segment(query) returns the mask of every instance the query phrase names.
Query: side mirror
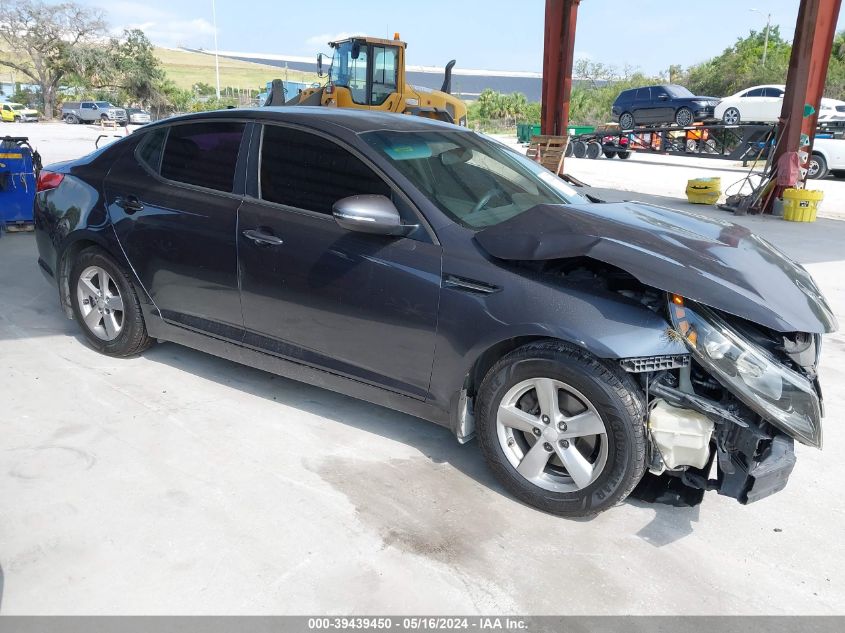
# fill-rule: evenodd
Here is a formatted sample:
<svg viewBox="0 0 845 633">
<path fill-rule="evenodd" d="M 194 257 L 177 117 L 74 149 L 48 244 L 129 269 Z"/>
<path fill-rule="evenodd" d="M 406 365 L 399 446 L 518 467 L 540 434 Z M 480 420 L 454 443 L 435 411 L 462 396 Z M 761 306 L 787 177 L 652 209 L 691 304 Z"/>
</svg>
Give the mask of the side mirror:
<svg viewBox="0 0 845 633">
<path fill-rule="evenodd" d="M 351 53 L 351 59 L 356 60 L 359 58 L 361 49 L 361 43 L 355 39 L 352 44 Z"/>
<path fill-rule="evenodd" d="M 323 77 L 323 53 L 319 53 L 317 56 L 317 65 L 318 69 L 317 71 L 318 77 Z"/>
<path fill-rule="evenodd" d="M 97 104 L 92 104 L 92 109 L 98 110 L 99 108 Z"/>
<path fill-rule="evenodd" d="M 333 215 L 337 223 L 347 230 L 373 234 L 390 235 L 404 235 L 410 227 L 403 225 L 398 211 L 391 200 L 381 195 L 359 195 L 345 198 L 337 201 L 333 206 Z"/>
</svg>

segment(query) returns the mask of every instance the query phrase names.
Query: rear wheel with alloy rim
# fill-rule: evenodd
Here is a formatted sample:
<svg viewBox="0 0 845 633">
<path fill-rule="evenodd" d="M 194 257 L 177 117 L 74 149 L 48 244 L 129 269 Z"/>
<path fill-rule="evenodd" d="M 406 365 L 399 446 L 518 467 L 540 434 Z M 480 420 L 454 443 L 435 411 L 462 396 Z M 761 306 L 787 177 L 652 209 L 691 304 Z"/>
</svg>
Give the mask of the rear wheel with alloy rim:
<svg viewBox="0 0 845 633">
<path fill-rule="evenodd" d="M 147 335 L 140 304 L 128 274 L 101 249 L 93 247 L 81 251 L 73 265 L 70 276 L 71 304 L 76 319 L 90 344 L 104 354 L 121 357 L 137 354 L 150 346 L 152 342 Z"/>
<path fill-rule="evenodd" d="M 628 112 L 626 112 L 621 115 L 619 119 L 619 123 L 620 127 L 624 130 L 628 130 L 633 128 L 635 123 L 633 115 Z"/>
<path fill-rule="evenodd" d="M 579 348 L 560 342 L 529 344 L 504 357 L 487 374 L 480 389 L 476 407 L 479 438 L 484 456 L 495 475 L 511 493 L 530 505 L 558 515 L 576 517 L 593 515 L 622 501 L 642 478 L 645 464 L 644 408 L 639 390 L 627 374 L 605 364 Z"/>
</svg>

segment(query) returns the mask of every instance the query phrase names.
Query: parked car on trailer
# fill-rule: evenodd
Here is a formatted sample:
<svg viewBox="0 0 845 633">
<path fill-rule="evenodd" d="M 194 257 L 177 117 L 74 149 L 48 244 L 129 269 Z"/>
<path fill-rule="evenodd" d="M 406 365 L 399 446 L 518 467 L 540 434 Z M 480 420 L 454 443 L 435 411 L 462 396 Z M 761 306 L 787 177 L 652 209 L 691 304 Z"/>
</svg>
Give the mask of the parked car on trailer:
<svg viewBox="0 0 845 633">
<path fill-rule="evenodd" d="M 37 110 L 22 104 L 7 102 L 0 105 L 0 119 L 5 122 L 38 122 L 39 118 L 39 114 Z"/>
<path fill-rule="evenodd" d="M 721 100 L 715 110 L 715 117 L 728 125 L 737 125 L 741 123 L 777 123 L 781 114 L 786 85 L 780 84 L 754 86 L 743 90 Z M 845 101 L 822 98 L 818 119 L 819 123 L 827 123 L 839 121 L 845 121 Z"/>
<path fill-rule="evenodd" d="M 745 504 L 782 490 L 794 465 L 793 439 L 815 447 L 821 446 L 821 405 L 817 371 L 822 333 L 835 331 L 836 319 L 809 273 L 743 227 L 642 203 L 592 204 L 556 176 L 512 149 L 461 127 L 417 117 L 335 108 L 288 107 L 208 112 L 155 123 L 83 158 L 50 166 L 40 173 L 35 208 L 40 270 L 57 286 L 60 304 L 97 351 L 119 357 L 140 353 L 158 340 L 169 340 L 415 415 L 450 428 L 462 443 L 476 434 L 491 471 L 515 497 L 546 511 L 570 517 L 592 515 L 623 501 L 648 471 L 659 485 L 696 504 L 710 487 Z"/>
<path fill-rule="evenodd" d="M 704 121 L 712 119 L 715 106 L 718 102 L 718 98 L 696 96 L 683 86 L 672 84 L 666 84 L 626 90 L 619 94 L 612 107 L 612 115 L 623 130 L 629 130 L 637 125 L 674 123 L 680 126 L 688 126 L 697 121 Z"/>
<path fill-rule="evenodd" d="M 62 118 L 67 124 L 90 123 L 94 123 L 102 121 L 111 121 L 116 122 L 122 125 L 126 125 L 127 121 L 127 114 L 125 109 L 113 105 L 106 101 L 82 101 L 80 102 L 65 102 L 62 106 Z"/>
</svg>

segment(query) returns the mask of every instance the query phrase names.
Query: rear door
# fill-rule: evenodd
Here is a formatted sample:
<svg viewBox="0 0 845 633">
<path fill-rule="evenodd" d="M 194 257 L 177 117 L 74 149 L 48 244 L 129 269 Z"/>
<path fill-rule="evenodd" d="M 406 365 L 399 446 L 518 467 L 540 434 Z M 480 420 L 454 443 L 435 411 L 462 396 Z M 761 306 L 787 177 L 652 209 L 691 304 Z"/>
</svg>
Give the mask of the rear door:
<svg viewBox="0 0 845 633">
<path fill-rule="evenodd" d="M 637 89 L 633 109 L 636 124 L 645 124 L 654 122 L 655 116 L 653 111 L 653 107 L 651 95 L 651 88 L 646 87 Z"/>
<path fill-rule="evenodd" d="M 110 216 L 121 245 L 135 273 L 166 321 L 231 340 L 241 340 L 243 326 L 237 278 L 236 227 L 243 177 L 235 179 L 246 123 L 231 121 L 202 121 L 157 128 L 144 134 L 144 139 L 135 150 L 125 152 L 110 171 L 105 183 L 105 192 Z"/>
<path fill-rule="evenodd" d="M 441 248 L 422 227 L 406 238 L 352 232 L 339 227 L 331 214 L 333 202 L 348 196 L 363 194 L 389 195 L 407 223 L 419 224 L 421 220 L 402 193 L 393 188 L 358 155 L 334 140 L 310 131 L 276 125 L 264 125 L 257 181 L 253 197 L 248 196 L 240 209 L 238 230 L 241 292 L 247 346 L 266 353 L 305 364 L 418 399 L 427 398 L 434 352 L 441 279 Z"/>
</svg>

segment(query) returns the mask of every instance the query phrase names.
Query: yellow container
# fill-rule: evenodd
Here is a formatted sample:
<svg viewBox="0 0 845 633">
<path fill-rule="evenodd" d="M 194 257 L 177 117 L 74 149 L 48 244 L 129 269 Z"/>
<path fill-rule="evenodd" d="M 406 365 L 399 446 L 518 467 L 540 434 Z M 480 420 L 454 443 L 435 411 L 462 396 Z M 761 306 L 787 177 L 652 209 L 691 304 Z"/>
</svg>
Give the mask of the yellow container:
<svg viewBox="0 0 845 633">
<path fill-rule="evenodd" d="M 784 220 L 796 222 L 813 222 L 816 220 L 818 207 L 824 196 L 823 191 L 817 190 L 810 190 L 789 188 L 783 191 L 784 213 Z"/>
<path fill-rule="evenodd" d="M 689 202 L 695 204 L 715 204 L 721 196 L 721 181 L 720 177 L 713 177 L 711 178 L 698 178 L 689 180 L 686 189 L 686 194 Z"/>
</svg>

